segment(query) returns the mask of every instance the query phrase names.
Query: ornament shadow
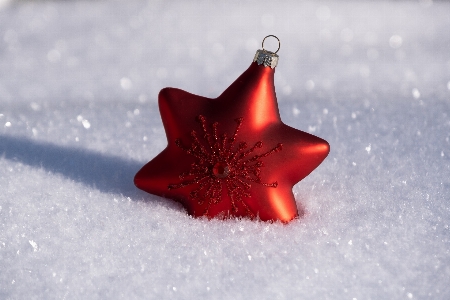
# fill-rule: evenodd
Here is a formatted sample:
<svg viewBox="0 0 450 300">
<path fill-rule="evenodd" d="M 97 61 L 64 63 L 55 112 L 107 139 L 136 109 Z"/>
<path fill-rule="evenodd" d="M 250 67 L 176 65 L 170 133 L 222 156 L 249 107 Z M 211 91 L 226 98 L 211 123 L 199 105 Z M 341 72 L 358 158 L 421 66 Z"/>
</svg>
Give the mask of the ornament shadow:
<svg viewBox="0 0 450 300">
<path fill-rule="evenodd" d="M 301 220 L 302 219 L 306 216 L 307 212 L 306 206 L 304 204 L 304 199 L 302 198 L 298 198 L 296 195 L 295 200 L 297 208 L 298 215 L 296 218 L 297 220 Z"/>
<path fill-rule="evenodd" d="M 133 181 L 134 176 L 142 165 L 142 163 L 83 149 L 71 148 L 45 143 L 34 141 L 29 139 L 0 135 L 0 157 L 19 162 L 33 167 L 42 168 L 53 173 L 58 173 L 68 178 L 104 192 L 111 193 L 118 193 L 133 199 L 143 199 L 144 193 L 139 190 L 134 186 Z"/>
</svg>

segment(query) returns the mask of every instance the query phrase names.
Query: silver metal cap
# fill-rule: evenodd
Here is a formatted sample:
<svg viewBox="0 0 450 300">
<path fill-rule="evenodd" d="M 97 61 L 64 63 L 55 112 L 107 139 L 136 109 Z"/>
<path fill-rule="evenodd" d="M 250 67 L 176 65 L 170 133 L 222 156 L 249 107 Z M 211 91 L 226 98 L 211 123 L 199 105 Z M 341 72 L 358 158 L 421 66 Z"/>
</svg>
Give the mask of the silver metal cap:
<svg viewBox="0 0 450 300">
<path fill-rule="evenodd" d="M 257 51 L 253 60 L 253 62 L 257 61 L 258 65 L 263 65 L 266 67 L 271 67 L 272 69 L 276 67 L 278 63 L 279 56 L 276 53 L 279 51 L 280 47 L 280 42 L 279 38 L 274 35 L 268 35 L 263 39 L 262 44 L 262 50 L 257 50 Z M 274 52 L 269 51 L 265 49 L 264 48 L 264 44 L 265 40 L 269 37 L 274 37 L 278 42 L 278 49 Z"/>
<path fill-rule="evenodd" d="M 276 67 L 278 63 L 279 56 L 276 53 L 268 51 L 264 49 L 260 50 L 257 50 L 254 58 L 253 61 L 254 62 L 256 61 L 258 65 L 263 65 L 266 67 L 271 67 L 272 69 Z"/>
</svg>

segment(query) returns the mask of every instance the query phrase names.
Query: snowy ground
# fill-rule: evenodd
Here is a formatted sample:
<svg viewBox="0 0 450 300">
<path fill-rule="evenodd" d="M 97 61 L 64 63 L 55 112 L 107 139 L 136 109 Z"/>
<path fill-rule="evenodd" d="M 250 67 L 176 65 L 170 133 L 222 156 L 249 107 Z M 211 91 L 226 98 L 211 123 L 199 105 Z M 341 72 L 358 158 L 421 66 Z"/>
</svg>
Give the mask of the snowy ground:
<svg viewBox="0 0 450 300">
<path fill-rule="evenodd" d="M 438 299 L 450 299 L 450 2 L 288 2 L 276 5 L 275 1 L 221 2 L 195 1 L 136 1 L 123 2 L 105 1 L 1 2 L 0 20 L 0 299 Z M 245 220 L 209 221 L 190 218 L 178 204 L 137 190 L 131 182 L 136 171 L 165 147 L 166 142 L 156 103 L 158 91 L 168 85 L 209 97 L 218 96 L 250 63 L 264 36 L 275 33 L 281 40 L 280 61 L 276 71 L 276 88 L 282 117 L 286 124 L 325 138 L 331 145 L 330 155 L 316 171 L 294 187 L 297 202 L 308 211 L 305 216 L 286 225 L 255 222 Z"/>
</svg>

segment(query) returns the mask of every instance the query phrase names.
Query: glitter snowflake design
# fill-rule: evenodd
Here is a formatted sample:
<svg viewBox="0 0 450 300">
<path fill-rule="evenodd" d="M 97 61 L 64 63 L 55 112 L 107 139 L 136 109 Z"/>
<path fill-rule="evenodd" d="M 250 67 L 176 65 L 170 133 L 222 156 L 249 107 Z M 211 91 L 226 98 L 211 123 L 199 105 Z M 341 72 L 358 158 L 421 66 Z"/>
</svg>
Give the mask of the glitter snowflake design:
<svg viewBox="0 0 450 300">
<path fill-rule="evenodd" d="M 192 142 L 190 147 L 183 146 L 180 139 L 175 140 L 176 145 L 186 153 L 195 157 L 196 161 L 191 165 L 190 170 L 179 175 L 181 182 L 177 184 L 169 184 L 168 188 L 169 190 L 182 188 L 193 185 L 198 185 L 194 190 L 190 192 L 189 197 L 194 200 L 200 205 L 207 203 L 206 209 L 204 215 L 208 214 L 211 205 L 218 204 L 222 199 L 222 190 L 226 188 L 231 204 L 232 213 L 238 213 L 237 203 L 241 203 L 250 218 L 255 218 L 255 214 L 250 209 L 243 199 L 251 196 L 249 191 L 254 183 L 275 189 L 278 185 L 277 181 L 270 183 L 265 183 L 261 181 L 261 169 L 264 165 L 262 159 L 283 149 L 281 142 L 275 147 L 268 151 L 262 154 L 253 154 L 257 149 L 262 148 L 263 144 L 260 140 L 249 148 L 246 142 L 240 142 L 236 144 L 236 138 L 243 122 L 243 118 L 239 118 L 235 119 L 237 126 L 232 136 L 228 137 L 226 132 L 219 136 L 218 130 L 219 122 L 213 123 L 209 131 L 208 126 L 205 116 L 199 115 L 196 120 L 202 125 L 203 134 L 200 138 L 194 129 L 191 133 L 191 138 Z"/>
</svg>

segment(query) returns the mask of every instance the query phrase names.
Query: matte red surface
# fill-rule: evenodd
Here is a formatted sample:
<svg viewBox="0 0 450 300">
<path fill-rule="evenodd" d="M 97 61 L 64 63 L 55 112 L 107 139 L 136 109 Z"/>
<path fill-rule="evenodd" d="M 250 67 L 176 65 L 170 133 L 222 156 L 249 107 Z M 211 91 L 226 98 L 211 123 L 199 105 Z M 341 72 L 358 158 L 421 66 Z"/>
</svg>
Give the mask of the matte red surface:
<svg viewBox="0 0 450 300">
<path fill-rule="evenodd" d="M 313 171 L 325 158 L 329 152 L 329 145 L 325 140 L 285 125 L 280 118 L 274 85 L 274 69 L 258 65 L 255 61 L 249 68 L 216 99 L 212 99 L 194 95 L 179 89 L 165 88 L 159 93 L 159 106 L 169 145 L 135 175 L 134 182 L 137 187 L 147 192 L 181 202 L 190 214 L 196 217 L 205 216 L 210 218 L 247 217 L 253 218 L 257 217 L 264 221 L 277 221 L 288 222 L 299 215 L 292 191 L 293 186 Z M 238 163 L 231 161 L 231 153 L 239 154 L 251 149 L 257 143 L 262 141 L 262 148 L 257 147 Z M 191 175 L 181 178 L 180 174 L 191 171 L 192 164 L 201 165 L 202 175 Z M 230 151 L 220 150 L 219 141 L 223 134 L 227 135 Z M 212 158 L 199 160 L 199 155 L 202 151 L 198 145 L 202 145 Z M 243 118 L 234 143 L 230 140 L 237 127 L 237 118 Z M 261 156 L 273 149 L 282 143 L 282 151 L 273 151 L 265 156 Z M 198 120 L 199 115 L 205 117 L 206 131 Z M 205 185 L 200 191 L 201 197 L 192 192 L 198 190 L 202 181 Z M 240 142 L 245 142 L 248 146 L 239 153 Z M 198 143 L 194 142 L 191 131 L 196 131 Z M 215 121 L 218 139 L 214 141 L 214 126 Z M 215 186 L 208 189 L 205 182 L 211 182 Z M 264 166 L 255 167 L 256 162 L 260 162 Z M 253 157 L 260 155 L 257 159 L 245 162 Z M 208 141 L 207 133 L 212 141 L 213 147 Z M 196 156 L 192 152 L 199 151 Z M 199 181 L 200 176 L 205 179 Z"/>
</svg>

